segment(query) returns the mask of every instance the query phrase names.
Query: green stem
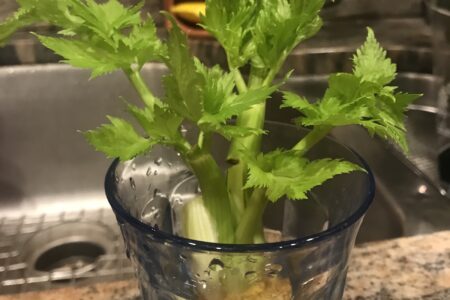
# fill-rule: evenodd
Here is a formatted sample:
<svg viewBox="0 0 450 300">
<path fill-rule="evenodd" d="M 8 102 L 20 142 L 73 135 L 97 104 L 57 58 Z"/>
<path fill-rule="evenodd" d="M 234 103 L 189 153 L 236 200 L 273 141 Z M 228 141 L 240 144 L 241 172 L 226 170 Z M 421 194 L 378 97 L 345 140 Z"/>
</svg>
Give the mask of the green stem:
<svg viewBox="0 0 450 300">
<path fill-rule="evenodd" d="M 257 224 L 255 227 L 256 228 L 255 233 L 253 239 L 253 243 L 256 244 L 260 244 L 265 243 L 264 228 L 262 220 L 262 218 Z"/>
<path fill-rule="evenodd" d="M 203 203 L 213 222 L 214 229 L 217 233 L 217 241 L 220 243 L 233 243 L 234 241 L 235 223 L 232 217 L 232 213 L 225 179 L 220 168 L 210 153 L 196 146 L 187 156 L 187 161 L 192 168 L 198 180 L 202 193 Z M 200 216 L 186 216 L 186 218 L 194 218 Z"/>
<path fill-rule="evenodd" d="M 243 186 L 245 178 L 246 168 L 245 163 L 239 161 L 237 153 L 241 146 L 244 146 L 248 151 L 254 149 L 254 153 L 259 150 L 260 138 L 249 137 L 245 138 L 237 138 L 232 140 L 228 156 L 228 159 L 239 162 L 228 169 L 227 178 L 227 184 L 230 197 L 231 205 L 235 221 L 238 222 L 243 214 L 245 207 L 245 196 Z M 238 116 L 237 125 L 248 127 L 259 128 L 263 125 L 264 119 L 265 105 L 258 105 L 251 108 L 248 112 L 244 112 Z M 248 91 L 248 88 L 240 72 L 237 68 L 231 68 L 239 93 L 244 93 Z M 250 81 L 255 87 L 255 76 L 250 75 Z M 257 80 L 259 85 L 262 81 L 261 80 Z"/>
<path fill-rule="evenodd" d="M 230 199 L 230 204 L 232 209 L 234 221 L 238 222 L 243 213 L 245 209 L 245 202 L 243 186 L 244 178 L 245 165 L 239 162 L 238 164 L 229 168 L 227 174 L 227 183 L 228 191 Z"/>
<path fill-rule="evenodd" d="M 268 201 L 265 196 L 265 189 L 258 188 L 254 190 L 249 200 L 248 205 L 242 217 L 241 221 L 238 225 L 236 232 L 236 243 L 240 244 L 244 244 L 253 243 L 255 238 L 258 233 L 259 226 L 255 226 L 255 224 L 261 224 L 261 220 L 266 206 Z"/>
<path fill-rule="evenodd" d="M 240 94 L 247 92 L 248 89 L 244 79 L 240 71 L 236 68 L 232 68 L 231 71 L 234 77 L 235 82 L 238 90 Z"/>
<path fill-rule="evenodd" d="M 210 151 L 212 140 L 212 136 L 210 132 L 206 132 L 202 131 L 199 133 L 198 140 L 198 146 L 205 152 Z"/>
<path fill-rule="evenodd" d="M 147 85 L 144 81 L 140 73 L 140 71 L 136 70 L 128 69 L 124 71 L 130 81 L 133 85 L 140 96 L 142 100 L 149 108 L 153 109 L 154 105 L 161 105 L 161 101 L 152 94 Z"/>
<path fill-rule="evenodd" d="M 229 192 L 233 210 L 236 220 L 239 220 L 245 208 L 244 185 L 247 168 L 246 164 L 238 159 L 238 151 L 243 147 L 248 154 L 255 155 L 259 152 L 261 143 L 261 136 L 251 136 L 243 138 L 234 139 L 231 144 L 230 151 L 228 157 L 231 160 L 237 161 L 238 163 L 228 169 L 227 179 Z M 251 128 L 262 128 L 264 124 L 265 112 L 265 103 L 254 105 L 250 110 L 249 110 L 241 114 L 241 115 L 237 122 L 237 125 Z"/>
<path fill-rule="evenodd" d="M 245 147 L 245 150 L 256 155 L 260 148 L 261 140 L 261 136 L 249 136 L 249 137 L 233 139 L 230 148 L 228 158 L 231 160 L 239 162 L 228 169 L 227 180 L 231 203 L 234 215 L 236 221 L 239 221 L 244 211 L 246 204 L 245 205 L 244 185 L 247 168 L 246 164 L 238 159 L 238 152 L 241 147 Z M 261 128 L 264 126 L 265 114 L 265 103 L 261 103 L 253 106 L 253 107 L 239 115 L 237 121 L 237 125 L 252 128 Z M 256 88 L 260 86 L 262 82 L 262 77 L 255 74 L 253 69 L 250 75 L 250 81 L 252 88 Z M 239 73 L 235 79 L 238 87 L 240 79 Z"/>
<path fill-rule="evenodd" d="M 237 138 L 232 141 L 228 157 L 231 160 L 239 162 L 228 169 L 227 180 L 232 209 L 234 214 L 235 220 L 239 221 L 246 207 L 244 191 L 244 186 L 247 169 L 246 164 L 238 159 L 238 151 L 243 147 L 250 154 L 256 155 L 260 151 L 262 136 L 251 136 L 243 138 Z M 262 129 L 264 126 L 266 107 L 266 102 L 255 105 L 248 110 L 241 113 L 237 119 L 237 125 L 250 128 Z M 276 66 L 270 70 L 253 68 L 251 69 L 249 83 L 250 81 L 250 88 L 257 88 L 270 85 L 284 62 L 285 56 L 278 61 Z M 238 69 L 232 69 L 237 87 L 240 93 L 247 91 L 247 87 Z"/>
<path fill-rule="evenodd" d="M 287 57 L 287 55 L 285 55 L 280 58 L 275 66 L 271 69 L 270 70 L 267 75 L 263 82 L 263 86 L 267 86 L 270 85 L 275 78 L 279 72 L 285 61 Z"/>
<path fill-rule="evenodd" d="M 332 128 L 331 126 L 316 126 L 299 142 L 293 147 L 293 150 L 295 150 L 301 153 L 301 155 L 305 154 L 307 152 L 316 144 L 321 140 L 329 133 Z"/>
</svg>

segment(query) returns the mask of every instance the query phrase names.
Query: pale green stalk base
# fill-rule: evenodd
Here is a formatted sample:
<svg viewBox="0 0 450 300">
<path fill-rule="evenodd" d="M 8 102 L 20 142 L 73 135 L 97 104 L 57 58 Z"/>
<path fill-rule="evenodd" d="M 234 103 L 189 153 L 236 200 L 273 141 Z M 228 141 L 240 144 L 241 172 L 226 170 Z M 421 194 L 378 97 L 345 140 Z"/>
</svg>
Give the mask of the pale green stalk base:
<svg viewBox="0 0 450 300">
<path fill-rule="evenodd" d="M 204 151 L 197 147 L 187 155 L 187 162 L 192 168 L 198 180 L 202 193 L 204 209 L 207 211 L 212 220 L 211 224 L 214 230 L 217 234 L 217 240 L 203 240 L 207 242 L 234 243 L 235 223 L 232 214 L 225 178 L 216 162 L 209 152 Z M 200 216 L 194 215 L 192 216 L 185 216 L 186 219 L 191 220 L 195 218 L 200 218 Z M 191 236 L 185 236 L 191 238 Z"/>
<path fill-rule="evenodd" d="M 207 209 L 206 209 L 204 201 L 202 197 L 197 197 L 184 205 L 183 210 L 183 221 L 182 235 L 191 239 L 202 241 L 206 241 L 215 243 L 219 242 L 217 231 L 215 230 L 216 226 L 215 223 Z"/>
<path fill-rule="evenodd" d="M 265 189 L 255 189 L 252 194 L 249 200 L 248 206 L 243 215 L 241 221 L 238 226 L 236 233 L 236 242 L 242 244 L 248 244 L 253 243 L 255 239 L 263 239 L 262 232 L 262 222 L 261 222 L 264 211 L 267 204 L 267 200 L 265 196 Z M 255 226 L 259 224 L 261 226 Z"/>
</svg>

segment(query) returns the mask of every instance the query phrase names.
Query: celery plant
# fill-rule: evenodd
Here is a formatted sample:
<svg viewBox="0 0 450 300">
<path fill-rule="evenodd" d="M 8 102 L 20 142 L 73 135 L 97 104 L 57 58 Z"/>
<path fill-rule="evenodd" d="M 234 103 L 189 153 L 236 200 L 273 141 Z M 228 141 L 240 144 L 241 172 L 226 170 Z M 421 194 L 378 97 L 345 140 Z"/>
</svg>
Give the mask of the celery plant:
<svg viewBox="0 0 450 300">
<path fill-rule="evenodd" d="M 389 60 L 370 29 L 366 41 L 353 58 L 354 72 L 332 74 L 329 78 L 329 86 L 322 99 L 312 104 L 300 96 L 285 91 L 283 107 L 296 108 L 302 115 L 295 121 L 298 126 L 307 126 L 311 131 L 291 149 L 281 149 L 268 153 L 261 153 L 261 138 L 264 134 L 265 104 L 271 94 L 282 87 L 284 80 L 274 83 L 287 57 L 298 44 L 316 34 L 323 24 L 319 15 L 325 0 L 206 0 L 206 15 L 202 17 L 202 25 L 224 47 L 229 67 L 225 71 L 218 66 L 208 67 L 190 54 L 186 37 L 169 14 L 165 14 L 172 24 L 168 40 L 158 39 L 152 18 L 141 14 L 143 3 L 125 8 L 118 0 L 110 0 L 99 3 L 93 0 L 17 0 L 21 6 L 17 12 L 0 25 L 0 40 L 5 41 L 17 28 L 44 21 L 60 29 L 56 37 L 36 35 L 43 44 L 64 58 L 65 62 L 77 67 L 91 69 L 93 78 L 118 70 L 123 70 L 142 99 L 142 106 L 127 104 L 128 111 L 146 133 L 141 135 L 128 120 L 107 116 L 110 122 L 84 134 L 89 143 L 109 157 L 127 160 L 150 151 L 155 144 L 162 144 L 175 148 L 197 177 L 203 196 L 186 206 L 184 236 L 209 242 L 230 243 L 253 243 L 264 242 L 262 234 L 262 215 L 268 202 L 274 202 L 285 196 L 293 200 L 306 199 L 310 190 L 337 175 L 362 170 L 359 166 L 342 160 L 330 159 L 308 160 L 304 155 L 335 127 L 359 124 L 371 133 L 392 141 L 407 151 L 404 121 L 404 112 L 410 102 L 419 96 L 398 92 L 391 84 L 396 75 L 396 66 Z M 171 71 L 164 78 L 165 97 L 161 99 L 156 97 L 142 79 L 141 70 L 146 62 L 161 62 Z M 226 171 L 220 168 L 211 153 L 213 133 L 221 135 L 230 141 L 229 161 L 231 166 Z M 196 142 L 187 141 L 179 131 L 183 121 L 194 125 L 200 130 Z M 241 73 L 243 69 L 250 70 L 247 77 Z M 289 78 L 287 73 L 280 77 Z"/>
</svg>

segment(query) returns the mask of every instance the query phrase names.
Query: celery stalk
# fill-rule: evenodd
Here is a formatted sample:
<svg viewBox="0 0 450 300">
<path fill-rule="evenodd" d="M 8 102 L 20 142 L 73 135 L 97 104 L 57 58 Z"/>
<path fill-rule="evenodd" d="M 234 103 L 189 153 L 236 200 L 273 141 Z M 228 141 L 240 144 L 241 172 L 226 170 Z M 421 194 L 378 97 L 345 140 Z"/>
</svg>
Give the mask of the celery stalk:
<svg viewBox="0 0 450 300">
<path fill-rule="evenodd" d="M 202 197 L 198 197 L 186 203 L 183 207 L 183 226 L 181 234 L 192 239 L 202 241 L 207 241 L 216 243 L 220 241 L 219 240 L 215 222 L 211 216 L 210 212 L 206 208 L 204 201 Z"/>
<path fill-rule="evenodd" d="M 203 240 L 209 242 L 233 243 L 234 239 L 235 223 L 232 214 L 225 178 L 216 162 L 210 153 L 196 147 L 187 157 L 187 161 L 193 170 L 198 180 L 201 190 L 203 199 L 202 203 L 209 217 L 206 223 L 212 225 L 217 235 L 217 240 Z M 201 216 L 190 216 L 186 219 L 201 218 Z M 190 235 L 186 237 L 192 238 Z M 201 209 L 197 207 L 195 209 Z"/>
</svg>

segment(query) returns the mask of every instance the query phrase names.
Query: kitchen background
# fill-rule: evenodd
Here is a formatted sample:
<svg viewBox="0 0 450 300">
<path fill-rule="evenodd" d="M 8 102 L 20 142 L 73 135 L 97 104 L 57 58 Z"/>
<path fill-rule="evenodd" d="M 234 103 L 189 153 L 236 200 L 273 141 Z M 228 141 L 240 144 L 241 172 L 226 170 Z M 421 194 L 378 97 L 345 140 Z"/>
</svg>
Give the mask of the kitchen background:
<svg viewBox="0 0 450 300">
<path fill-rule="evenodd" d="M 425 7 L 422 0 L 338 0 L 323 12 L 326 25 L 319 35 L 302 45 L 302 48 L 312 48 L 336 46 L 357 47 L 362 41 L 365 35 L 365 25 L 372 25 L 384 43 L 408 45 L 415 47 L 429 47 L 429 35 L 427 29 L 424 25 Z M 6 47 L 0 48 L 0 65 L 44 63 L 59 61 L 57 57 L 37 43 L 35 39 L 27 32 L 31 30 L 41 33 L 51 32 L 51 28 L 44 25 L 35 28 L 31 28 L 17 34 Z M 207 60 L 213 62 L 219 62 L 224 59 L 210 40 L 192 40 L 193 51 Z M 164 35 L 164 20 L 158 12 L 164 8 L 163 0 L 145 0 L 145 10 L 151 13 L 162 35 Z M 15 0 L 0 0 L 0 20 L 6 18 L 17 6 Z M 127 0 L 123 3 L 133 4 L 139 1 L 133 0 Z M 328 72 L 325 68 L 322 72 Z"/>
<path fill-rule="evenodd" d="M 104 120 L 105 111 L 114 115 L 122 112 L 119 101 L 111 101 L 121 95 L 125 97 L 134 95 L 125 79 L 118 74 L 90 81 L 88 72 L 60 66 L 42 64 L 58 62 L 59 58 L 37 43 L 29 31 L 52 34 L 52 28 L 44 24 L 17 33 L 0 52 L 0 82 L 0 146 L 0 280 L 0 294 L 58 287 L 62 285 L 132 277 L 134 272 L 125 255 L 119 229 L 104 196 L 102 181 L 108 163 L 103 157 L 90 149 L 75 129 L 93 128 Z M 350 69 L 353 50 L 360 46 L 366 34 L 365 26 L 372 27 L 391 58 L 397 63 L 400 75 L 396 83 L 404 90 L 426 94 L 410 113 L 408 127 L 412 153 L 407 160 L 391 147 L 358 131 L 337 132 L 335 137 L 357 149 L 370 163 L 378 179 L 377 199 L 366 218 L 357 243 L 421 234 L 450 228 L 448 220 L 448 198 L 441 196 L 436 164 L 435 128 L 437 80 L 432 75 L 432 46 L 431 30 L 427 20 L 427 11 L 423 0 L 337 0 L 323 11 L 325 22 L 324 28 L 318 35 L 302 44 L 288 59 L 286 70 L 293 68 L 297 70 L 286 87 L 313 98 L 322 92 L 327 79 L 322 74 Z M 208 64 L 224 62 L 223 52 L 215 42 L 207 38 L 190 40 L 192 51 Z M 147 0 L 144 8 L 154 16 L 161 36 L 166 32 L 164 20 L 158 12 L 164 8 L 163 1 Z M 0 0 L 0 20 L 6 18 L 16 7 L 15 0 Z M 164 73 L 158 66 L 151 65 L 144 69 L 145 77 L 150 80 Z M 288 122 L 292 117 L 288 111 L 278 114 L 269 106 L 270 119 Z"/>
</svg>

